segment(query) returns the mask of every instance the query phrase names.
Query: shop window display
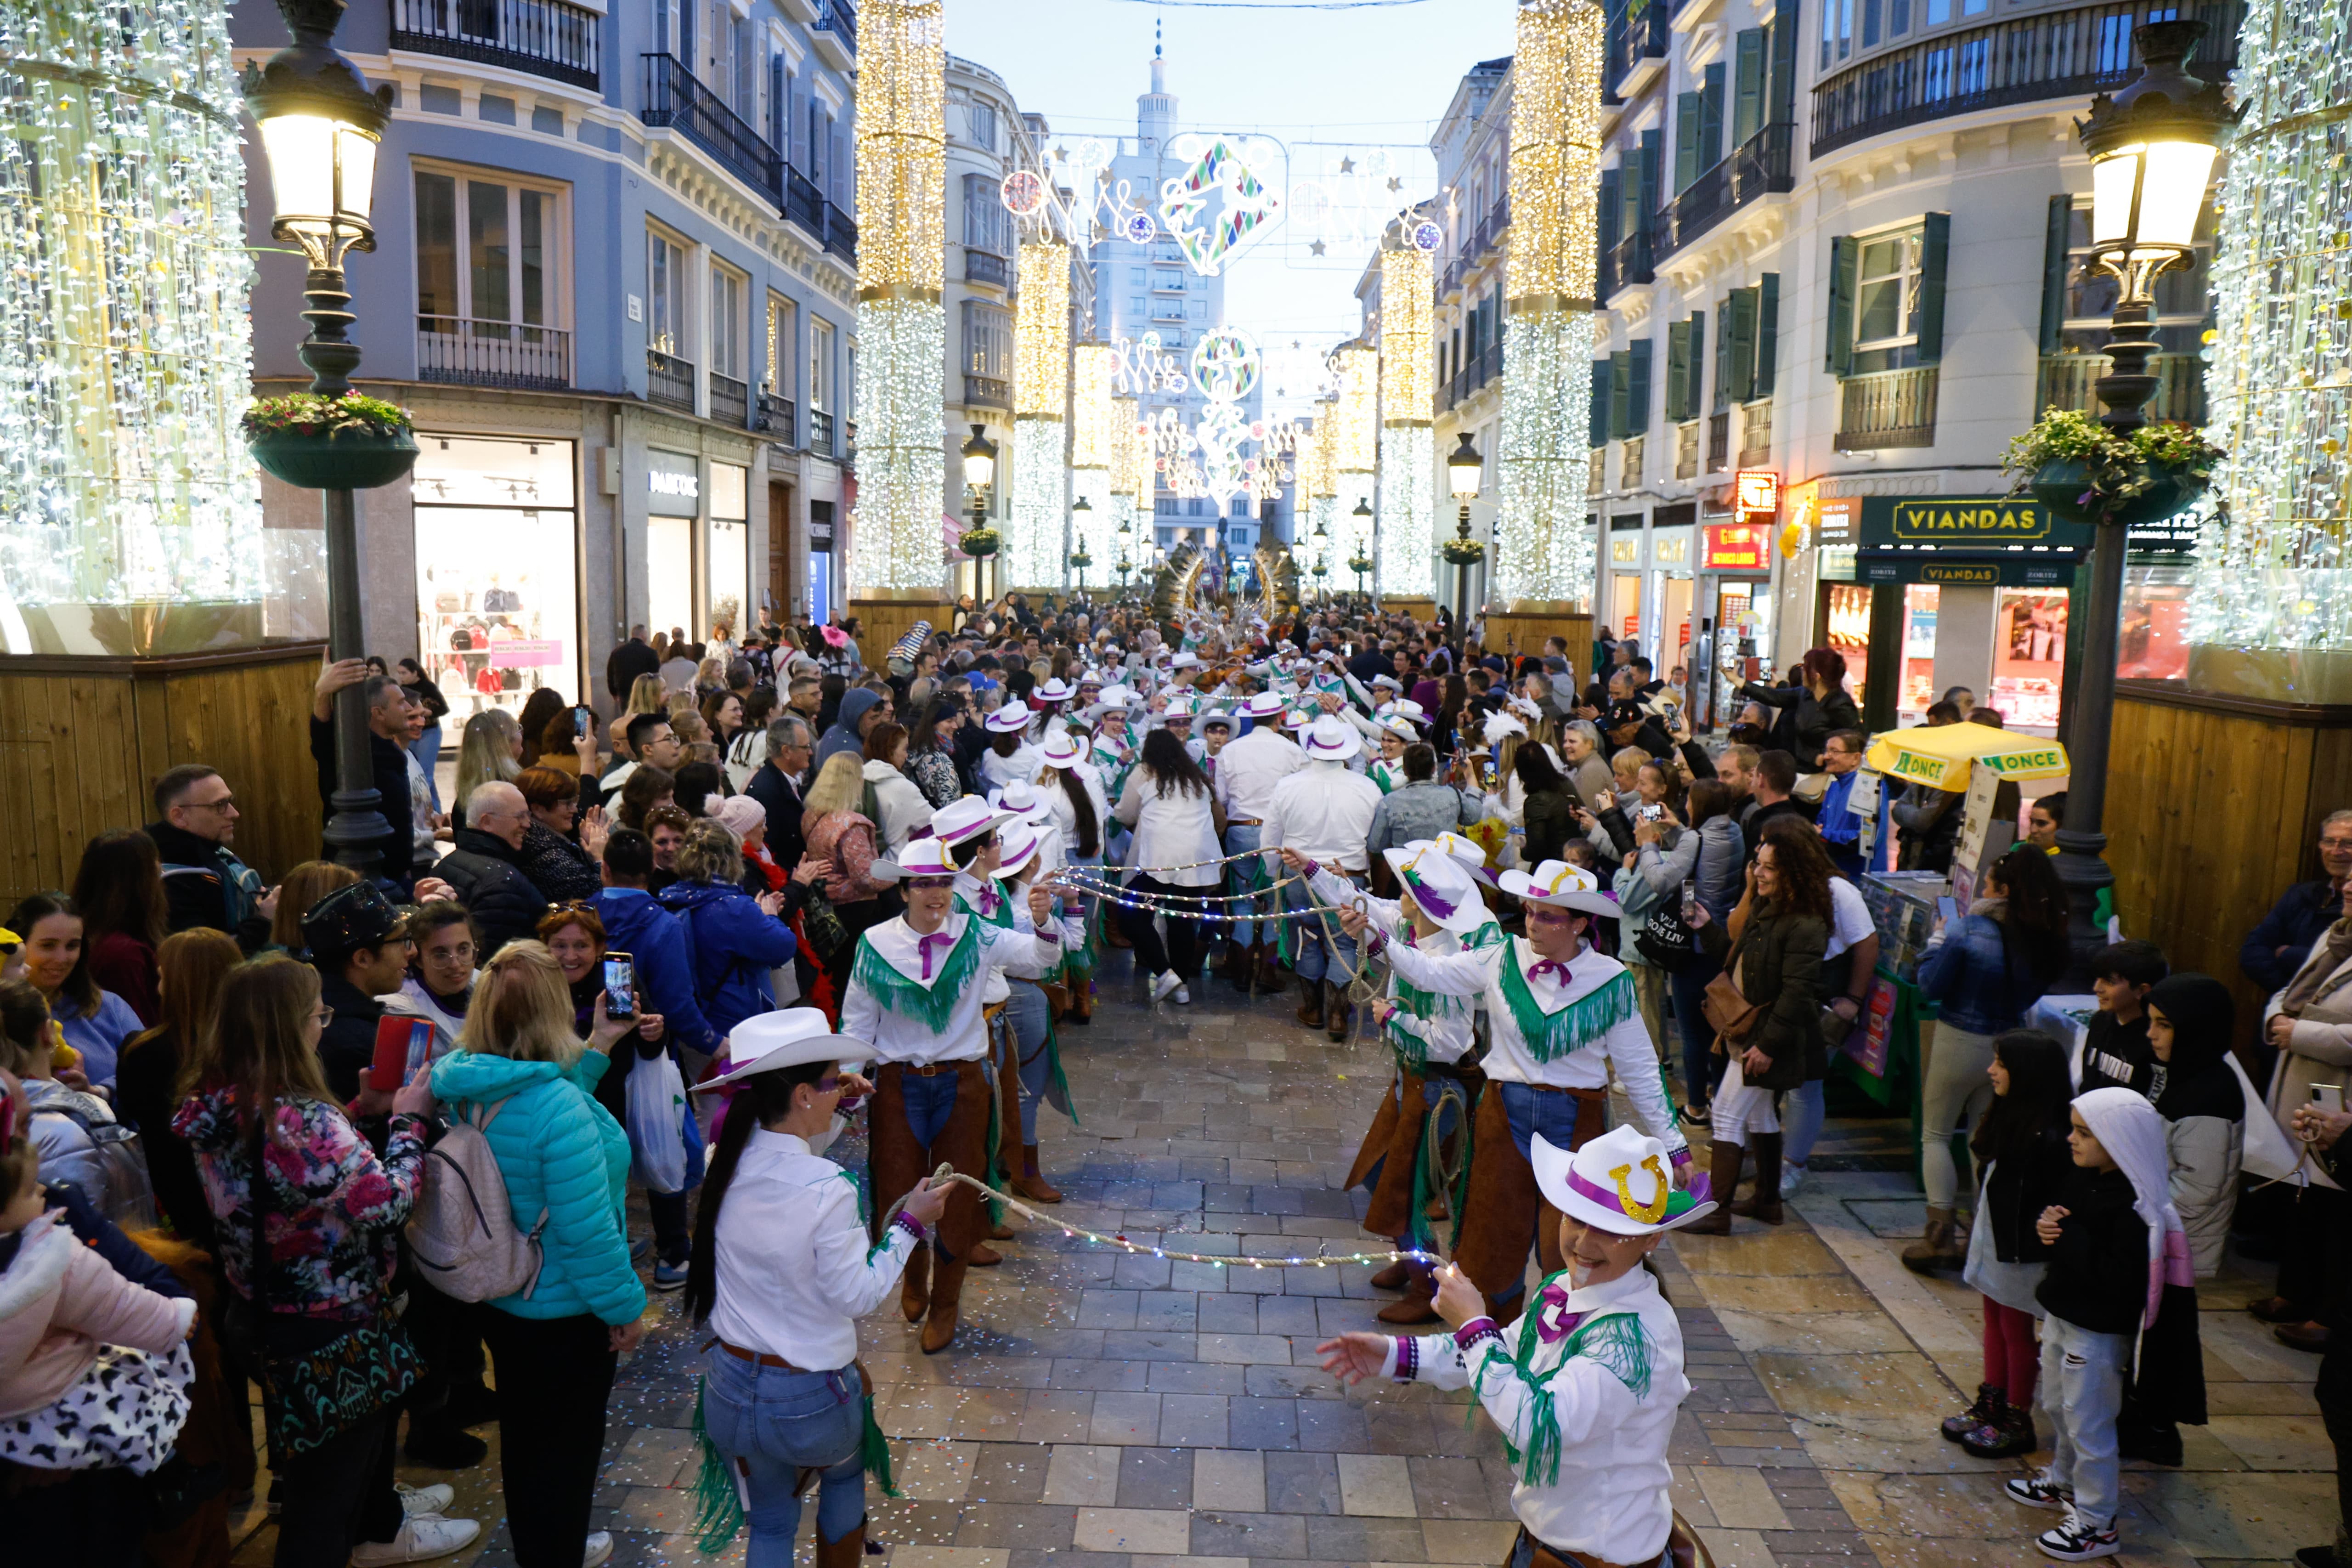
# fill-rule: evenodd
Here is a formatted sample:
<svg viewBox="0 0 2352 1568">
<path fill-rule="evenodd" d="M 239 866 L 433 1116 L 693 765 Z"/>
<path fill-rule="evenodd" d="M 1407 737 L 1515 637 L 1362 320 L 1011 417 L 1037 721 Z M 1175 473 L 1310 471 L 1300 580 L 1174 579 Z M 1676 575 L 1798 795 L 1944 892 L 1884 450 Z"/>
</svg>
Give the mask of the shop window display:
<svg viewBox="0 0 2352 1568">
<path fill-rule="evenodd" d="M 1897 702 L 1899 719 L 1906 724 L 1924 722 L 1926 710 L 1940 697 L 1935 679 L 1935 661 L 1940 589 L 1931 584 L 1911 584 L 1905 587 L 1903 667 Z"/>
<path fill-rule="evenodd" d="M 1846 663 L 1849 688 L 1859 704 L 1869 688 L 1871 657 L 1869 639 L 1873 588 L 1852 584 L 1831 584 L 1828 588 L 1825 631 L 1827 645 L 1842 655 Z"/>
<path fill-rule="evenodd" d="M 579 642 L 573 448 L 571 443 L 484 440 L 420 433 L 421 456 L 412 478 L 417 567 L 420 641 L 430 673 L 460 718 L 495 707 L 517 713 L 541 685 L 570 690 L 576 683 Z"/>
<path fill-rule="evenodd" d="M 2187 624 L 2188 601 L 2194 568 L 2189 564 L 2127 567 L 2123 599 L 2117 675 L 2125 679 L 2186 680 L 2188 673 L 2189 645 Z"/>
<path fill-rule="evenodd" d="M 2054 732 L 2058 721 L 2067 628 L 2068 595 L 2063 591 L 2001 589 L 1997 601 L 1991 704 L 2001 711 L 2009 728 Z"/>
</svg>

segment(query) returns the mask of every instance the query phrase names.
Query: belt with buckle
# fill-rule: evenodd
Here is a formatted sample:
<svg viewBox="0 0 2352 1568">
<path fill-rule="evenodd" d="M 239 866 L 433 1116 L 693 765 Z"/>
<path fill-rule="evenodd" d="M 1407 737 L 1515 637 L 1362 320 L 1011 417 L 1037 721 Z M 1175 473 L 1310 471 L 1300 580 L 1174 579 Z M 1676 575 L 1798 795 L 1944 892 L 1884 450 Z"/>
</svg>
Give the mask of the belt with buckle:
<svg viewBox="0 0 2352 1568">
<path fill-rule="evenodd" d="M 979 1065 L 979 1058 L 959 1058 L 919 1065 L 895 1062 L 881 1064 L 880 1071 L 886 1072 L 895 1068 L 901 1073 L 928 1078 L 958 1071 L 968 1061 L 972 1065 Z"/>
<path fill-rule="evenodd" d="M 1230 827 L 1262 826 L 1262 819 L 1254 819 L 1235 818 L 1228 817 L 1226 826 Z"/>
<path fill-rule="evenodd" d="M 705 1348 L 714 1347 L 735 1358 L 761 1366 L 805 1374 L 808 1369 L 799 1367 L 782 1357 L 737 1346 L 714 1338 Z"/>
</svg>

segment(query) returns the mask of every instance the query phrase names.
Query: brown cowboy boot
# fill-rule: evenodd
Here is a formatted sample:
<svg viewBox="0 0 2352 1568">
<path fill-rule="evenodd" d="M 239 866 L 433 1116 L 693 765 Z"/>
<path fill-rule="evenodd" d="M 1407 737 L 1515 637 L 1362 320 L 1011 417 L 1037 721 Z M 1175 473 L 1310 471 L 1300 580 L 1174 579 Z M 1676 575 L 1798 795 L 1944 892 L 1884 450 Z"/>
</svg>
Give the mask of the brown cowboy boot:
<svg viewBox="0 0 2352 1568">
<path fill-rule="evenodd" d="M 1744 1156 L 1743 1146 L 1719 1137 L 1711 1142 L 1710 1194 L 1717 1206 L 1713 1213 L 1679 1227 L 1682 1232 L 1721 1236 L 1730 1234 L 1732 1215 L 1730 1202 L 1737 1185 Z"/>
<path fill-rule="evenodd" d="M 1056 1205 L 1064 1202 L 1064 1194 L 1045 1181 L 1041 1173 L 1038 1145 L 1024 1145 L 1022 1173 L 1012 1180 L 1013 1190 L 1025 1200 L 1045 1205 Z"/>
<path fill-rule="evenodd" d="M 1069 989 L 1069 1005 L 1062 1021 L 1082 1026 L 1090 1024 L 1094 1003 L 1093 980 L 1089 977 L 1074 981 Z"/>
<path fill-rule="evenodd" d="M 1780 1194 L 1781 1152 L 1784 1135 L 1779 1133 L 1755 1133 L 1753 1139 L 1757 1170 L 1750 1199 L 1728 1205 L 1732 1214 L 1754 1218 L 1769 1225 L 1782 1225 L 1785 1215 Z"/>
<path fill-rule="evenodd" d="M 1402 1326 L 1424 1324 L 1438 1321 L 1440 1316 L 1433 1305 L 1435 1287 L 1433 1271 L 1426 1266 L 1410 1266 L 1413 1276 L 1405 1285 L 1403 1298 L 1384 1307 L 1376 1316 L 1383 1323 Z"/>
<path fill-rule="evenodd" d="M 1226 983 L 1239 989 L 1246 989 L 1256 961 L 1256 948 L 1255 943 L 1246 945 L 1235 941 L 1229 942 L 1225 959 L 1219 968 L 1219 974 Z"/>
<path fill-rule="evenodd" d="M 1259 994 L 1278 994 L 1286 987 L 1286 980 L 1277 944 L 1268 941 L 1258 949 L 1258 967 L 1254 989 Z"/>
<path fill-rule="evenodd" d="M 920 1321 L 928 1309 L 931 1251 L 929 1242 L 919 1242 L 910 1255 L 903 1273 L 900 1309 L 903 1317 L 910 1323 Z"/>
<path fill-rule="evenodd" d="M 1324 987 L 1320 980 L 1310 980 L 1301 977 L 1299 983 L 1305 999 L 1295 1014 L 1301 1026 L 1310 1028 L 1318 1028 L 1324 1026 L 1325 1004 Z"/>
<path fill-rule="evenodd" d="M 865 1550 L 867 1519 L 862 1518 L 839 1541 L 825 1542 L 821 1529 L 816 1531 L 815 1568 L 860 1568 Z"/>
<path fill-rule="evenodd" d="M 1412 1261 L 1408 1258 L 1400 1258 L 1372 1277 L 1368 1282 L 1374 1289 L 1384 1290 L 1402 1290 L 1413 1279 L 1416 1271 Z"/>
<path fill-rule="evenodd" d="M 1328 1038 L 1336 1044 L 1348 1039 L 1349 1009 L 1347 987 L 1342 984 L 1327 981 L 1325 984 L 1328 993 L 1325 1015 Z"/>
<path fill-rule="evenodd" d="M 963 1260 L 950 1261 L 942 1257 L 935 1268 L 929 1310 L 920 1342 L 924 1354 L 938 1354 L 953 1342 L 960 1321 L 960 1294 L 967 1264 Z"/>
<path fill-rule="evenodd" d="M 1952 1209 L 1930 1206 L 1927 1209 L 1924 1237 L 1900 1254 L 1902 1263 L 1916 1273 L 1931 1274 L 1940 1270 L 1958 1271 L 1965 1266 L 1966 1258 L 1958 1242 L 1958 1229 Z"/>
</svg>

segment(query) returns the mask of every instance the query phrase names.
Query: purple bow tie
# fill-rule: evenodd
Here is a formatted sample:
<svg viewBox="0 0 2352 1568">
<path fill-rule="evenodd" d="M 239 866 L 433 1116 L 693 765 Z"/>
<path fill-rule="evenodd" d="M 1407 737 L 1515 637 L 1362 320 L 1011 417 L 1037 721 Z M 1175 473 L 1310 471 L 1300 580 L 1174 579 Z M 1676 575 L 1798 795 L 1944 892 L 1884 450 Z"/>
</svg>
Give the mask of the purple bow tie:
<svg viewBox="0 0 2352 1568">
<path fill-rule="evenodd" d="M 1562 961 L 1544 960 L 1534 964 L 1528 972 L 1528 978 L 1531 981 L 1540 978 L 1549 973 L 1554 976 L 1557 984 L 1564 989 L 1570 984 L 1570 972 L 1568 963 Z"/>
<path fill-rule="evenodd" d="M 980 892 L 980 910 L 984 916 L 992 916 L 1000 901 L 1000 896 L 992 887 L 983 886 Z"/>
<path fill-rule="evenodd" d="M 1566 1311 L 1569 1291 L 1556 1282 L 1545 1287 L 1539 1295 L 1537 1306 L 1538 1337 L 1543 1343 L 1557 1342 L 1573 1333 L 1586 1313 Z"/>
<path fill-rule="evenodd" d="M 942 952 L 951 946 L 951 939 L 943 931 L 919 938 L 919 948 L 923 968 L 922 979 L 927 983 L 933 977 L 933 943 L 938 943 Z"/>
</svg>

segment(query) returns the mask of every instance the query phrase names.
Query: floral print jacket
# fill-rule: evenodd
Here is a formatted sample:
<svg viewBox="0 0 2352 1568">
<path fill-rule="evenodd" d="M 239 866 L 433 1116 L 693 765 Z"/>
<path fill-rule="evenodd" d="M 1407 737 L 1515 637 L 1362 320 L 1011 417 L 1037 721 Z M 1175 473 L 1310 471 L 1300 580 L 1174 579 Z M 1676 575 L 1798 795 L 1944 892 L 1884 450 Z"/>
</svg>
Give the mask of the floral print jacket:
<svg viewBox="0 0 2352 1568">
<path fill-rule="evenodd" d="M 425 1125 L 421 1118 L 395 1114 L 381 1157 L 339 1107 L 307 1098 L 280 1100 L 262 1154 L 268 1191 L 266 1238 L 272 1264 L 266 1279 L 266 1305 L 273 1310 L 330 1320 L 371 1321 L 381 1315 L 380 1299 L 395 1266 L 398 1234 L 422 1188 Z M 233 1286 L 249 1300 L 257 1300 L 248 1164 L 249 1126 L 233 1089 L 204 1089 L 183 1104 L 173 1126 L 193 1149 L 208 1205 L 218 1224 L 217 1249 Z"/>
</svg>

